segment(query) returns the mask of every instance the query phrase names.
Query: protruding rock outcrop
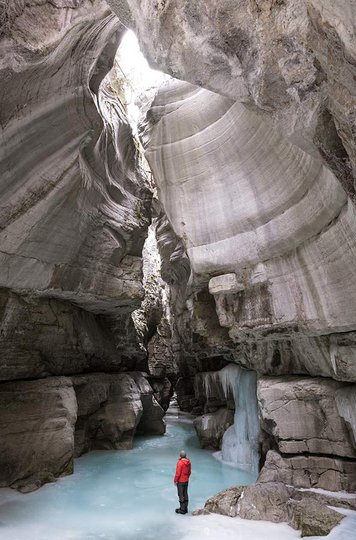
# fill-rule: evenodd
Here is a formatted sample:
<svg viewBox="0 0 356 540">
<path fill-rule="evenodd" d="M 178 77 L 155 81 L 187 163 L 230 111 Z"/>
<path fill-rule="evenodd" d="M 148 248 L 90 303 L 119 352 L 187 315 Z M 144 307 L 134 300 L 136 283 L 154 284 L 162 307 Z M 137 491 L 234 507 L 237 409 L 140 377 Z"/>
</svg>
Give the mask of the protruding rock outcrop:
<svg viewBox="0 0 356 540">
<path fill-rule="evenodd" d="M 356 468 L 354 460 L 344 459 L 336 457 L 315 455 L 299 455 L 288 457 L 283 457 L 276 451 L 270 450 L 267 454 L 265 463 L 260 473 L 259 478 L 259 482 L 280 482 L 302 488 L 319 488 L 334 491 L 345 491 L 356 492 Z"/>
<path fill-rule="evenodd" d="M 241 0 L 237 8 L 235 0 L 207 3 L 203 0 L 188 3 L 178 0 L 149 3 L 138 0 L 109 0 L 110 4 L 125 23 L 136 31 L 143 50 L 153 65 L 177 78 L 198 85 L 245 104 L 248 109 L 253 109 L 286 138 L 311 155 L 320 157 L 333 170 L 348 193 L 354 198 L 356 151 L 354 132 L 354 114 L 355 102 L 354 85 L 356 50 L 355 44 L 356 26 L 354 2 L 341 0 L 278 0 L 259 1 Z"/>
</svg>

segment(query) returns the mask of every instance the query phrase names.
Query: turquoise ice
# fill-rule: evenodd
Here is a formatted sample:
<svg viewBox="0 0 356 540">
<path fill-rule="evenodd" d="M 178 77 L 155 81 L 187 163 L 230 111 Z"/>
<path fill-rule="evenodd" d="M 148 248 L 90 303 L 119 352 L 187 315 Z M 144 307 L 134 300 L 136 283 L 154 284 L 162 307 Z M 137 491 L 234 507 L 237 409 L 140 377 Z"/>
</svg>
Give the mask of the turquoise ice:
<svg viewBox="0 0 356 540">
<path fill-rule="evenodd" d="M 0 540 L 203 540 L 207 538 L 211 540 L 290 540 L 299 538 L 299 533 L 284 525 L 248 521 L 220 516 L 205 516 L 197 517 L 176 515 L 174 511 L 177 506 L 176 488 L 172 484 L 178 452 L 184 448 L 191 459 L 193 471 L 190 483 L 190 511 L 202 506 L 206 498 L 227 487 L 239 484 L 246 484 L 254 481 L 254 476 L 248 473 L 221 463 L 214 458 L 211 452 L 200 449 L 192 424 L 169 420 L 165 437 L 136 437 L 134 449 L 130 451 L 98 451 L 90 453 L 76 460 L 74 475 L 61 479 L 57 483 L 46 485 L 38 491 L 25 496 L 8 489 L 0 491 Z"/>
</svg>

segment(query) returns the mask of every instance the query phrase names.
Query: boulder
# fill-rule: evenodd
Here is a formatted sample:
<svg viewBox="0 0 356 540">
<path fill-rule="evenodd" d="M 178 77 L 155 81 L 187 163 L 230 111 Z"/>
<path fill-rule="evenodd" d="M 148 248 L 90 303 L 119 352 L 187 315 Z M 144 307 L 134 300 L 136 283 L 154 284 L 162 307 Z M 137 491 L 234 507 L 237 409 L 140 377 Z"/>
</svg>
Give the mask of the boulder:
<svg viewBox="0 0 356 540">
<path fill-rule="evenodd" d="M 300 530 L 302 537 L 317 536 L 327 536 L 336 525 L 338 525 L 345 516 L 336 511 L 321 504 L 320 502 L 308 500 L 302 500 L 302 501 L 290 503 L 290 508 L 292 511 L 292 518 L 289 524 L 294 528 Z"/>
<path fill-rule="evenodd" d="M 238 506 L 237 506 L 244 488 L 243 486 L 236 486 L 238 487 L 229 488 L 208 499 L 205 504 L 203 509 L 206 513 L 210 513 L 210 512 L 228 516 L 231 517 L 236 517 L 238 514 Z"/>
<path fill-rule="evenodd" d="M 301 531 L 302 536 L 326 536 L 345 516 L 326 506 L 335 502 L 341 507 L 352 508 L 356 500 L 350 504 L 350 497 L 334 497 L 313 492 L 301 491 L 280 482 L 270 482 L 268 483 L 258 483 L 247 486 L 239 486 L 227 489 L 208 499 L 203 509 L 196 511 L 193 515 L 200 515 L 215 513 L 233 517 L 239 516 L 244 519 L 270 521 L 277 523 L 284 522 Z"/>
<path fill-rule="evenodd" d="M 195 428 L 202 448 L 206 448 L 214 450 L 220 449 L 223 436 L 225 432 L 234 422 L 234 413 L 231 409 L 222 408 L 213 413 L 208 413 L 194 419 L 193 424 Z"/>
<path fill-rule="evenodd" d="M 0 487 L 10 486 L 24 492 L 31 491 L 38 488 L 47 481 L 54 481 L 57 477 L 73 473 L 74 441 L 74 428 L 77 417 L 77 405 L 75 393 L 70 379 L 63 377 L 53 377 L 47 379 L 6 383 L 0 384 Z"/>
<path fill-rule="evenodd" d="M 264 484 L 253 484 L 245 487 L 239 501 L 238 515 L 244 519 L 267 520 L 275 523 L 288 522 L 288 516 L 287 503 L 290 497 L 290 491 L 282 482 L 272 482 Z"/>
</svg>

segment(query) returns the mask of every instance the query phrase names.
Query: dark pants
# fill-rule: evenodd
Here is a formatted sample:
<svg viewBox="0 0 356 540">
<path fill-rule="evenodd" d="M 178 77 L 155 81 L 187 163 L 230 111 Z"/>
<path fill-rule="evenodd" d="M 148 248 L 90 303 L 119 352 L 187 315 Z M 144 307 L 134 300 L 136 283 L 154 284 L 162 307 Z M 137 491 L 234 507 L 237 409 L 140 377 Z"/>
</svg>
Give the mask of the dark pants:
<svg viewBox="0 0 356 540">
<path fill-rule="evenodd" d="M 183 512 L 188 512 L 188 482 L 177 482 L 177 486 L 178 494 L 180 505 L 180 510 Z"/>
</svg>

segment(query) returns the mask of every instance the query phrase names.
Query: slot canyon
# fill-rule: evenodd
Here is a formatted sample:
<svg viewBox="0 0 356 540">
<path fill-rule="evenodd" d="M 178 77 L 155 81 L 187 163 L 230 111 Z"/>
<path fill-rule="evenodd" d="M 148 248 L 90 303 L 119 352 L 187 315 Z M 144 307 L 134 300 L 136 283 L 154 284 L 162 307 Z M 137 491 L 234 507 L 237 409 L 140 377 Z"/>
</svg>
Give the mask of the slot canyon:
<svg viewBox="0 0 356 540">
<path fill-rule="evenodd" d="M 356 528 L 356 0 L 0 0 L 0 537 L 9 540 L 291 540 L 303 537 L 354 540 Z M 189 516 L 176 515 L 177 491 L 173 481 L 176 462 L 183 448 L 191 461 Z"/>
</svg>

